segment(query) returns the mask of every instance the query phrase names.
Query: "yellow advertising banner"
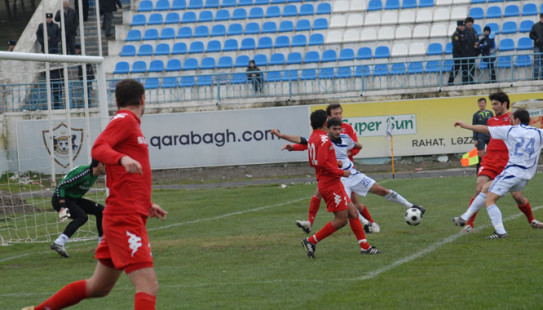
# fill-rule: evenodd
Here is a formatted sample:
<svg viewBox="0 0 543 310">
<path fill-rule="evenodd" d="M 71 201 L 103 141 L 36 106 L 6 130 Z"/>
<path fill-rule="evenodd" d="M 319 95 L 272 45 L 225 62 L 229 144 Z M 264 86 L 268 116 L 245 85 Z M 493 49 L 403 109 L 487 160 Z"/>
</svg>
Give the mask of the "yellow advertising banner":
<svg viewBox="0 0 543 310">
<path fill-rule="evenodd" d="M 394 138 L 394 156 L 412 156 L 438 154 L 463 153 L 473 149 L 472 132 L 461 128 L 453 127 L 455 120 L 461 120 L 471 124 L 473 115 L 478 109 L 477 100 L 482 97 L 487 98 L 487 110 L 493 110 L 487 95 L 475 96 L 419 99 L 396 101 L 371 102 L 342 104 L 343 112 L 343 120 L 353 126 L 363 146 L 362 150 L 356 157 L 364 158 L 387 157 L 391 155 L 390 141 L 387 137 L 387 129 Z M 509 94 L 512 105 L 516 102 L 537 99 L 543 99 L 543 93 L 525 93 L 521 94 Z M 311 106 L 311 111 L 318 109 L 325 109 L 326 105 Z"/>
</svg>

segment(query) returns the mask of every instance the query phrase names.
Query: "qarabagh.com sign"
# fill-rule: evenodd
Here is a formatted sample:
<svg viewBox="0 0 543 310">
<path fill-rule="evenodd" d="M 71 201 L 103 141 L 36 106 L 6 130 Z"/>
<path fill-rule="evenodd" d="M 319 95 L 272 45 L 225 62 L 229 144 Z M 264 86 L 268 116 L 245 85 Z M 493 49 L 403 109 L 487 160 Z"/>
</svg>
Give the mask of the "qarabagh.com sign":
<svg viewBox="0 0 543 310">
<path fill-rule="evenodd" d="M 351 125 L 358 136 L 387 136 L 387 129 L 391 135 L 408 135 L 417 133 L 416 115 L 412 114 L 406 115 L 391 115 L 368 117 L 344 118 L 343 121 L 348 123 Z"/>
</svg>

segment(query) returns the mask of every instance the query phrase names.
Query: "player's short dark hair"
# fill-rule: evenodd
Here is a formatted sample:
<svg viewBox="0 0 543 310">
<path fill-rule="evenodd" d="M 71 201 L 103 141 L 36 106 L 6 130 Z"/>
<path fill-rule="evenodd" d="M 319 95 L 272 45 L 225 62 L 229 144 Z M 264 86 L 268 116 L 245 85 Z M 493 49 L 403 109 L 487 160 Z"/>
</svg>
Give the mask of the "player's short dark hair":
<svg viewBox="0 0 543 310">
<path fill-rule="evenodd" d="M 329 120 L 328 118 L 327 124 L 327 128 L 331 128 L 333 126 L 341 126 L 342 124 L 342 123 L 339 119 L 335 118 L 330 118 Z"/>
<path fill-rule="evenodd" d="M 92 159 L 90 166 L 90 168 L 94 168 L 98 166 L 100 162 L 98 160 L 94 159 Z"/>
<path fill-rule="evenodd" d="M 116 85 L 115 94 L 117 105 L 118 107 L 137 106 L 141 105 L 141 99 L 145 92 L 144 86 L 136 80 L 132 79 L 126 79 L 119 81 Z"/>
<path fill-rule="evenodd" d="M 530 116 L 528 111 L 524 109 L 517 109 L 513 114 L 513 119 L 519 119 L 521 123 L 525 125 L 529 125 L 530 121 Z"/>
<path fill-rule="evenodd" d="M 503 92 L 497 92 L 489 95 L 489 98 L 492 102 L 492 100 L 495 100 L 503 104 L 503 103 L 507 102 L 507 109 L 509 109 L 510 104 L 510 100 L 507 94 Z"/>
<path fill-rule="evenodd" d="M 310 117 L 311 125 L 314 130 L 323 127 L 327 120 L 327 116 L 326 111 L 320 109 L 311 113 Z"/>
<path fill-rule="evenodd" d="M 329 104 L 326 109 L 326 114 L 329 116 L 331 116 L 331 111 L 335 109 L 342 109 L 341 105 L 338 103 L 332 103 L 334 104 Z"/>
<path fill-rule="evenodd" d="M 477 102 L 485 101 L 486 103 L 486 98 L 482 97 L 478 99 Z"/>
</svg>

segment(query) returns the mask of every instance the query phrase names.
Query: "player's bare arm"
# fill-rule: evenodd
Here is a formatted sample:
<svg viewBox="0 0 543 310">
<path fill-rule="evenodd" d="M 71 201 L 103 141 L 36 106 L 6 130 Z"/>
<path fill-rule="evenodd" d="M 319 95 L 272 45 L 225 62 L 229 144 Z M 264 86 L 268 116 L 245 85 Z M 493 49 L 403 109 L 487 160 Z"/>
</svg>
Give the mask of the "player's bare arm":
<svg viewBox="0 0 543 310">
<path fill-rule="evenodd" d="M 280 133 L 278 129 L 271 129 L 271 133 L 278 137 L 278 138 L 286 140 L 293 143 L 301 143 L 302 140 L 300 136 L 290 135 Z"/>
<path fill-rule="evenodd" d="M 361 149 L 363 148 L 363 145 L 359 142 L 355 142 L 354 147 L 354 148 Z"/>
<path fill-rule="evenodd" d="M 281 150 L 293 151 L 291 150 L 293 150 L 293 146 L 290 144 L 285 144 L 287 145 L 283 146 Z"/>
<path fill-rule="evenodd" d="M 488 126 L 482 125 L 470 125 L 466 124 L 462 121 L 456 121 L 454 124 L 455 127 L 459 127 L 470 130 L 485 134 L 490 134 L 489 129 L 488 131 Z"/>
<path fill-rule="evenodd" d="M 137 173 L 142 174 L 142 167 L 140 163 L 129 156 L 123 156 L 120 161 L 120 164 L 125 168 L 128 173 Z"/>
<path fill-rule="evenodd" d="M 150 208 L 149 211 L 149 217 L 154 217 L 163 220 L 165 220 L 167 216 L 168 212 L 164 210 L 158 205 L 153 203 Z"/>
</svg>

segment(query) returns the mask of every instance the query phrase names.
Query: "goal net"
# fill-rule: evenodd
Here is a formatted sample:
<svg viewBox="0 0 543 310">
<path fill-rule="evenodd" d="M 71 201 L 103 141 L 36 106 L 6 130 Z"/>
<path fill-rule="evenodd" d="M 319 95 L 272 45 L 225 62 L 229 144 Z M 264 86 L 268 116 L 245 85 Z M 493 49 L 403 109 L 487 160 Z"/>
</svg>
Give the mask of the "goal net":
<svg viewBox="0 0 543 310">
<path fill-rule="evenodd" d="M 50 242 L 57 238 L 68 224 L 59 222 L 58 217 L 51 204 L 52 195 L 59 181 L 72 169 L 79 165 L 90 164 L 91 160 L 90 152 L 93 143 L 108 119 L 107 95 L 105 77 L 102 67 L 102 57 L 0 52 L 0 65 L 3 69 L 0 75 L 1 134 L 0 145 L 0 241 L 3 246 L 15 243 Z M 90 214 L 89 221 L 72 236 L 71 241 L 97 238 L 95 217 Z M 100 178 L 84 197 L 102 204 L 105 199 L 105 178 Z"/>
</svg>

